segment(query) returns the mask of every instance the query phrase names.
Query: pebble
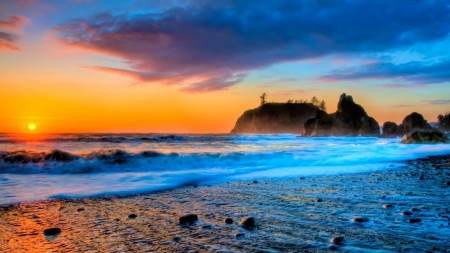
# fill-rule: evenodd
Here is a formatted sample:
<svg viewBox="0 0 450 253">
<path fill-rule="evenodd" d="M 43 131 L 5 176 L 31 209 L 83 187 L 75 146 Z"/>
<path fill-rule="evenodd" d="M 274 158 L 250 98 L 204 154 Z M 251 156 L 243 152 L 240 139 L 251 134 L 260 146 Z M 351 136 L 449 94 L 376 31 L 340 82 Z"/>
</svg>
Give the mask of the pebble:
<svg viewBox="0 0 450 253">
<path fill-rule="evenodd" d="M 81 208 L 77 209 L 77 212 L 81 212 L 85 210 L 84 208 Z"/>
<path fill-rule="evenodd" d="M 405 212 L 404 210 L 403 215 L 408 215 L 406 216 L 412 215 L 412 212 L 406 211 Z"/>
<path fill-rule="evenodd" d="M 246 235 L 243 233 L 238 233 L 234 236 L 237 237 L 241 237 Z"/>
<path fill-rule="evenodd" d="M 361 217 L 354 217 L 352 220 L 355 222 L 367 222 L 371 220 L 369 218 Z"/>
<path fill-rule="evenodd" d="M 241 220 L 241 224 L 244 228 L 252 230 L 253 228 L 254 230 L 255 224 L 255 219 L 252 217 L 245 217 Z"/>
<path fill-rule="evenodd" d="M 394 206 L 391 204 L 385 204 L 384 203 L 383 208 L 391 208 Z"/>
<path fill-rule="evenodd" d="M 229 224 L 233 224 L 234 220 L 233 222 L 233 219 L 229 218 L 226 218 L 225 221 L 225 223 Z"/>
<path fill-rule="evenodd" d="M 194 222 L 198 220 L 198 216 L 195 214 L 186 214 L 188 215 L 181 216 L 179 219 L 180 224 L 184 224 L 188 223 L 190 225 L 194 223 Z"/>
<path fill-rule="evenodd" d="M 338 236 L 339 237 L 335 237 L 331 238 L 330 242 L 336 244 L 340 244 L 344 241 L 344 237 Z"/>
<path fill-rule="evenodd" d="M 131 214 L 127 217 L 133 219 L 137 217 L 137 215 L 135 214 Z"/>
<path fill-rule="evenodd" d="M 414 219 L 410 219 L 409 222 L 410 223 L 416 223 L 421 222 L 421 219 L 419 218 L 412 218 Z"/>
<path fill-rule="evenodd" d="M 45 229 L 44 231 L 44 235 L 56 235 L 61 233 L 61 229 L 59 228 L 48 228 L 50 229 Z"/>
</svg>

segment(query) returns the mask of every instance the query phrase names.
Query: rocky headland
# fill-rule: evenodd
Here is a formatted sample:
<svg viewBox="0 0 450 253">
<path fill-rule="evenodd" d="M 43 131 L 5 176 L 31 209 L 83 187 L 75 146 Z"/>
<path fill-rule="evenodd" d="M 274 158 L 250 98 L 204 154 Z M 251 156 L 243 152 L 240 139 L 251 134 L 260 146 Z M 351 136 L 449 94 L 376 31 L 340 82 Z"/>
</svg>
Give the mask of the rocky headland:
<svg viewBox="0 0 450 253">
<path fill-rule="evenodd" d="M 235 134 L 254 133 L 302 133 L 304 130 L 304 123 L 309 119 L 315 116 L 319 108 L 311 103 L 265 103 L 257 108 L 245 111 L 243 115 L 239 117 L 231 133 Z"/>
</svg>

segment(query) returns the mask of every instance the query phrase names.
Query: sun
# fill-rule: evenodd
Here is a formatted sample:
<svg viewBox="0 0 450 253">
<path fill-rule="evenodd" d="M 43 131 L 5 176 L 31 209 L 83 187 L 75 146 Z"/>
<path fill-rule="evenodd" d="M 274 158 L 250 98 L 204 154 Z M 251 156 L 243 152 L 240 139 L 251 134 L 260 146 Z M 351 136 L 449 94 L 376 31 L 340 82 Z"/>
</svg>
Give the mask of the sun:
<svg viewBox="0 0 450 253">
<path fill-rule="evenodd" d="M 30 131 L 34 131 L 36 128 L 36 124 L 32 123 L 30 123 L 28 124 L 28 128 Z"/>
</svg>

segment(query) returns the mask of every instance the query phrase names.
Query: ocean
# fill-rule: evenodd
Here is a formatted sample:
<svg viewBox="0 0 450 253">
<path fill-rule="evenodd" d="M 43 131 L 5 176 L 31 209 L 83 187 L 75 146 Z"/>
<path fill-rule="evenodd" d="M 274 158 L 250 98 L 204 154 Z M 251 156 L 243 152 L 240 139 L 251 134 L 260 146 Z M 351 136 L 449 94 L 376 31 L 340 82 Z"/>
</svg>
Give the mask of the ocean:
<svg viewBox="0 0 450 253">
<path fill-rule="evenodd" d="M 442 144 L 429 145 L 415 144 L 400 144 L 400 138 L 387 139 L 372 137 L 303 137 L 293 134 L 240 135 L 220 134 L 63 134 L 48 135 L 27 134 L 0 134 L 0 206 L 23 202 L 40 200 L 133 194 L 162 190 L 186 185 L 207 184 L 234 180 L 247 180 L 251 181 L 266 178 L 294 177 L 341 174 L 393 168 L 401 165 L 402 161 L 450 153 L 450 145 Z"/>
</svg>

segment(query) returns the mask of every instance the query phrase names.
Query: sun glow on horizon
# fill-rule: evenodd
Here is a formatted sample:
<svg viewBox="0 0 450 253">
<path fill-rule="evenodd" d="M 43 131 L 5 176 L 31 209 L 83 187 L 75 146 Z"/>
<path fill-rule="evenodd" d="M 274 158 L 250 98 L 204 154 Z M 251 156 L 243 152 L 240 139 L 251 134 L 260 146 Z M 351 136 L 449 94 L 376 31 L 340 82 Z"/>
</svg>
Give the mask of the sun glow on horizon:
<svg viewBox="0 0 450 253">
<path fill-rule="evenodd" d="M 34 131 L 36 128 L 36 124 L 32 123 L 30 123 L 28 124 L 28 128 L 30 131 Z"/>
</svg>

